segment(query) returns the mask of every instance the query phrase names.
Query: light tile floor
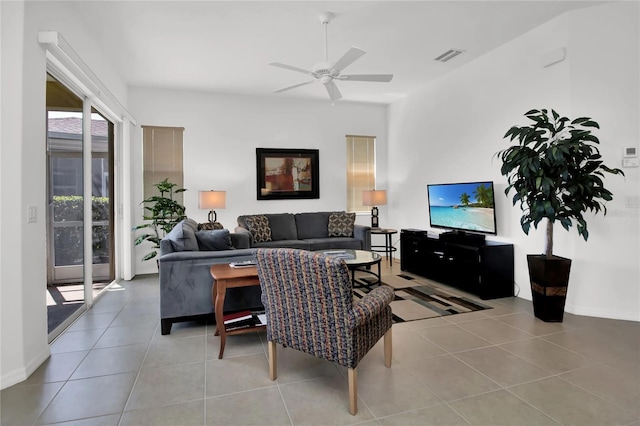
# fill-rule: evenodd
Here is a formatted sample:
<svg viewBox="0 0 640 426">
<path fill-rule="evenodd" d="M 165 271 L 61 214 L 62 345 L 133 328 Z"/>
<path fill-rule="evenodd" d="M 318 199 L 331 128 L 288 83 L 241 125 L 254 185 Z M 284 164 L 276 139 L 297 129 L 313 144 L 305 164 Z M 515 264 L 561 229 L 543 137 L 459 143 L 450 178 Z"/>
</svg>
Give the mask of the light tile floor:
<svg viewBox="0 0 640 426">
<path fill-rule="evenodd" d="M 358 366 L 359 411 L 356 416 L 349 415 L 346 369 L 289 349 L 279 349 L 277 382 L 268 380 L 265 333 L 257 333 L 228 337 L 224 360 L 217 360 L 219 341 L 211 324 L 193 322 L 174 324 L 171 335 L 161 336 L 158 317 L 159 296 L 157 276 L 146 276 L 113 288 L 51 345 L 52 356 L 26 381 L 1 391 L 1 425 L 63 424 L 68 425 L 329 425 L 350 424 L 389 425 L 640 425 L 640 323 L 566 315 L 564 323 L 544 323 L 534 318 L 530 302 L 515 297 L 488 301 L 495 309 L 400 324 L 393 326 L 393 368 L 384 368 L 382 344 L 378 344 Z"/>
</svg>

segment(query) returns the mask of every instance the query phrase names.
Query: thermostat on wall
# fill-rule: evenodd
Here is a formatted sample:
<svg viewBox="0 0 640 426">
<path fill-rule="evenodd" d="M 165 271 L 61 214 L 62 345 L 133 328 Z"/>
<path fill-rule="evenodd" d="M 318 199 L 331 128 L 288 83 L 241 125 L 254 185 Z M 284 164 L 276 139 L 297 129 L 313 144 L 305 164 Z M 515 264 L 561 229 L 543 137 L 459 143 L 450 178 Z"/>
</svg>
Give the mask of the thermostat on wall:
<svg viewBox="0 0 640 426">
<path fill-rule="evenodd" d="M 636 157 L 638 156 L 636 147 L 626 147 L 625 149 L 624 147 L 624 152 L 623 156 L 628 158 L 632 157 Z"/>
</svg>

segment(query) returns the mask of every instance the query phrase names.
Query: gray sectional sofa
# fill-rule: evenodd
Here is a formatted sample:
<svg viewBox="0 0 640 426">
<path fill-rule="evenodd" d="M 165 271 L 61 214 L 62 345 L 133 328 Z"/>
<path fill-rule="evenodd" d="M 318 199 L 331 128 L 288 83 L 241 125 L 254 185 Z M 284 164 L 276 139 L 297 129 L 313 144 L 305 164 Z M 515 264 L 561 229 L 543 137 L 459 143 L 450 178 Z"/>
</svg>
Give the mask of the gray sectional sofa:
<svg viewBox="0 0 640 426">
<path fill-rule="evenodd" d="M 347 248 L 369 250 L 371 245 L 370 227 L 353 225 L 353 237 L 341 236 L 329 237 L 328 226 L 330 211 L 317 213 L 279 214 L 266 214 L 273 241 L 257 243 L 250 230 L 243 226 L 249 216 L 239 216 L 235 234 L 225 230 L 198 230 L 198 225 L 193 219 L 186 219 L 178 224 L 160 243 L 159 267 L 161 334 L 169 334 L 174 322 L 189 320 L 205 315 L 211 315 L 214 311 L 212 296 L 212 280 L 209 269 L 211 265 L 216 264 L 248 260 L 252 260 L 257 247 L 287 247 L 314 250 Z M 225 312 L 247 309 L 262 309 L 259 287 L 228 289 L 224 307 Z"/>
<path fill-rule="evenodd" d="M 348 249 L 371 250 L 371 227 L 352 224 L 352 231 L 350 236 L 348 231 L 344 232 L 342 236 L 331 236 L 330 219 L 332 215 L 340 214 L 345 215 L 350 215 L 344 212 L 311 212 L 309 213 L 287 213 L 256 215 L 246 215 L 238 217 L 238 227 L 235 228 L 235 232 L 240 235 L 245 235 L 249 240 L 250 247 L 267 248 L 292 248 L 310 250 Z M 271 241 L 258 241 L 247 220 L 257 216 L 264 216 L 268 221 L 271 233 Z M 354 220 L 356 214 L 351 214 Z"/>
</svg>

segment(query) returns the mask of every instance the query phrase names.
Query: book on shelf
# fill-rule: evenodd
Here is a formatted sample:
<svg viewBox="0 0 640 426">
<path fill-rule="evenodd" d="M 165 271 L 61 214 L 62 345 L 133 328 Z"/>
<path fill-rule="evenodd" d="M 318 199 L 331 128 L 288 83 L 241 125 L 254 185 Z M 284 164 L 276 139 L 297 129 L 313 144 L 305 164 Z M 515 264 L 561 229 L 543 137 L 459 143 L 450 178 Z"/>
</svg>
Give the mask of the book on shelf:
<svg viewBox="0 0 640 426">
<path fill-rule="evenodd" d="M 255 325 L 266 325 L 267 323 L 266 315 L 264 311 L 260 312 L 257 312 L 253 314 Z"/>
<path fill-rule="evenodd" d="M 251 311 L 247 310 L 243 311 L 233 313 L 225 314 L 224 313 L 223 318 L 224 324 L 231 324 L 253 318 Z"/>
<path fill-rule="evenodd" d="M 253 317 L 249 318 L 249 319 L 232 323 L 230 324 L 225 324 L 225 329 L 226 331 L 230 331 L 253 327 L 256 325 L 254 320 Z"/>
</svg>

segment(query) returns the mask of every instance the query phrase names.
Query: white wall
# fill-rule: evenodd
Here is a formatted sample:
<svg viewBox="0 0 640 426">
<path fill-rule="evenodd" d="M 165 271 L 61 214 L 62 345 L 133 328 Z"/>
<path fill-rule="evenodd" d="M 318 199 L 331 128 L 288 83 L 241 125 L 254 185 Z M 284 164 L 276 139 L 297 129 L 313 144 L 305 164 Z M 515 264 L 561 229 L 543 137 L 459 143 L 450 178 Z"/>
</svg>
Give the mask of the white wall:
<svg viewBox="0 0 640 426">
<path fill-rule="evenodd" d="M 572 118 L 585 114 L 599 121 L 602 128 L 597 134 L 602 142 L 601 152 L 607 165 L 620 168 L 623 146 L 638 146 L 638 118 L 640 113 L 638 91 L 638 3 L 627 2 L 592 7 L 561 16 L 481 57 L 461 69 L 391 105 L 389 109 L 389 190 L 395 197 L 389 208 L 389 215 L 394 227 L 427 229 L 429 225 L 426 191 L 426 184 L 481 180 L 493 180 L 496 185 L 497 239 L 515 243 L 515 277 L 522 298 L 531 299 L 526 262 L 526 253 L 541 253 L 544 249 L 544 227 L 525 236 L 519 225 L 520 211 L 504 194 L 506 179 L 500 175 L 500 162 L 492 156 L 509 145 L 502 137 L 512 125 L 526 123 L 523 113 L 533 108 L 552 108 Z M 573 259 L 572 270 L 566 310 L 573 313 L 627 319 L 640 320 L 638 207 L 627 207 L 627 203 L 639 200 L 638 168 L 625 169 L 626 177 L 610 176 L 604 182 L 614 194 L 614 200 L 608 204 L 609 215 L 587 216 L 591 236 L 587 245 L 573 228 L 569 234 L 558 225 L 555 234 L 555 254 Z M 568 54 L 566 61 L 545 68 L 539 62 L 545 54 L 559 47 L 566 47 Z"/>
<path fill-rule="evenodd" d="M 275 95 L 268 97 L 251 97 L 189 91 L 171 91 L 134 87 L 129 90 L 130 110 L 140 125 L 150 125 L 184 127 L 184 168 L 185 203 L 187 215 L 200 222 L 206 222 L 208 211 L 198 209 L 198 191 L 212 189 L 227 191 L 226 209 L 217 210 L 218 219 L 227 229 L 234 230 L 237 216 L 244 214 L 341 210 L 346 209 L 346 149 L 345 134 L 376 136 L 378 149 L 383 153 L 387 151 L 386 106 L 360 104 L 341 101 L 332 106 L 330 101 L 309 101 L 281 99 Z M 256 200 L 256 155 L 254 150 L 258 148 L 290 148 L 319 149 L 320 175 L 320 198 L 312 200 Z M 142 132 L 139 126 L 133 138 L 133 182 L 140 183 L 133 189 L 135 206 L 142 200 L 141 153 Z M 382 154 L 379 164 L 379 188 L 385 188 L 386 160 Z M 138 262 L 137 273 L 156 272 L 155 262 Z M 148 244 L 136 247 L 136 260 L 150 250 Z M 358 217 L 358 223 L 369 223 L 369 215 Z M 141 223 L 142 209 L 133 217 L 136 223 Z M 381 209 L 382 221 L 386 210 Z"/>
<path fill-rule="evenodd" d="M 21 285 L 23 274 L 22 268 L 14 266 L 20 264 L 21 258 L 20 254 L 23 250 L 20 227 L 14 225 L 21 222 L 21 216 L 22 192 L 19 185 L 15 185 L 16 177 L 21 174 L 22 149 L 19 143 L 9 142 L 22 140 L 21 112 L 22 108 L 22 73 L 23 69 L 22 52 L 24 4 L 20 3 L 1 2 L 0 6 L 1 54 L 0 60 L 1 108 L 2 124 L 0 138 L 1 145 L 0 166 L 0 334 L 0 384 L 4 389 L 6 381 L 12 384 L 22 379 L 25 356 L 25 325 L 23 319 L 24 293 Z"/>
<path fill-rule="evenodd" d="M 59 31 L 76 51 L 105 84 L 125 102 L 126 86 L 117 76 L 106 59 L 100 56 L 100 47 L 94 42 L 77 16 L 72 2 L 0 2 L 2 24 L 0 29 L 2 34 L 1 65 L 2 102 L 1 106 L 2 126 L 1 188 L 2 198 L 0 222 L 1 243 L 0 270 L 1 311 L 0 386 L 4 388 L 25 379 L 49 354 L 47 337 L 46 278 L 46 114 L 46 68 L 45 51 L 37 42 L 37 32 L 45 30 Z M 37 206 L 39 220 L 35 223 L 26 223 L 27 206 Z"/>
<path fill-rule="evenodd" d="M 624 147 L 640 147 L 640 5 L 637 1 L 608 5 L 580 10 L 569 15 L 569 44 L 571 51 L 571 99 L 574 115 L 593 116 L 600 124 L 601 152 L 608 165 L 620 167 Z M 605 186 L 614 193 L 614 201 L 608 204 L 608 214 L 588 221 L 590 236 L 588 243 L 576 238 L 572 269 L 572 282 L 579 291 L 567 300 L 570 309 L 586 315 L 613 317 L 618 314 L 623 318 L 640 320 L 640 236 L 639 209 L 640 199 L 639 168 L 623 168 L 626 178 L 608 177 Z"/>
</svg>

